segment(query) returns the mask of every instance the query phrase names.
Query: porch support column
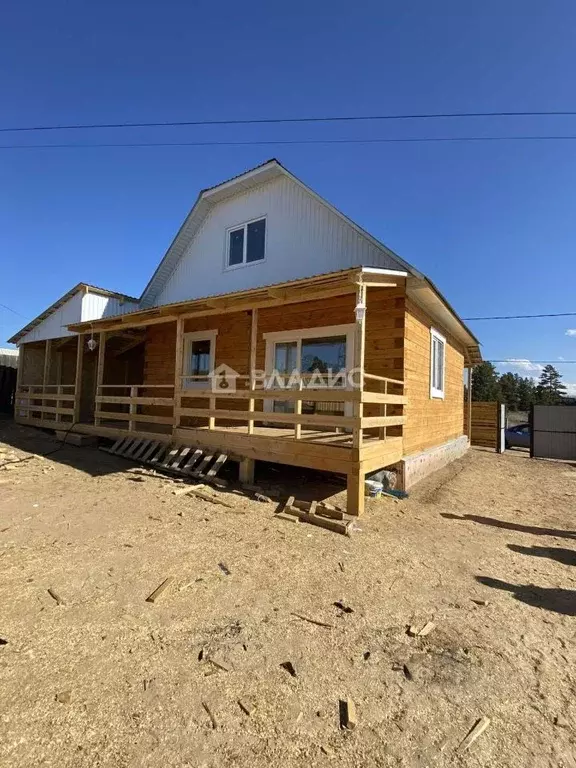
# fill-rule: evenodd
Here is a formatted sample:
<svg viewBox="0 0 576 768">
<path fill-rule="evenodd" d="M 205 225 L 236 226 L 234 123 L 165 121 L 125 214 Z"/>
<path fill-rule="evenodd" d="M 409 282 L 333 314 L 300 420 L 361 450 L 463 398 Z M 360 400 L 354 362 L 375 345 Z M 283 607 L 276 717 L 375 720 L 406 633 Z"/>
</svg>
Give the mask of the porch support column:
<svg viewBox="0 0 576 768">
<path fill-rule="evenodd" d="M 183 387 L 182 375 L 183 367 L 184 341 L 184 319 L 179 317 L 176 321 L 176 337 L 175 360 L 175 371 L 173 401 L 173 435 L 175 430 L 179 428 L 180 424 L 180 419 L 181 397 L 180 393 Z"/>
<path fill-rule="evenodd" d="M 362 468 L 363 430 L 361 424 L 363 416 L 363 402 L 353 402 L 353 414 L 356 420 L 353 432 L 353 452 L 358 463 L 354 472 L 347 475 L 347 514 L 359 516 L 363 514 L 365 502 L 364 495 L 364 485 L 365 473 Z M 364 391 L 365 339 L 366 305 L 366 286 L 360 283 L 357 286 L 356 296 L 354 346 L 354 367 L 358 372 L 356 376 L 359 385 L 360 391 Z"/>
<path fill-rule="evenodd" d="M 472 414 L 472 380 L 473 366 L 469 366 L 468 369 L 467 385 L 468 389 L 467 394 L 468 409 L 467 418 L 467 436 L 471 445 Z"/>
<path fill-rule="evenodd" d="M 20 387 L 22 386 L 22 376 L 24 368 L 24 364 L 25 344 L 18 344 L 18 362 L 16 378 L 16 384 L 14 408 L 14 418 L 17 423 L 19 418 L 30 418 L 30 412 L 29 408 L 30 404 L 30 400 L 26 400 L 28 408 L 25 413 L 25 416 L 21 415 L 25 412 L 18 409 Z"/>
<path fill-rule="evenodd" d="M 243 458 L 239 463 L 239 482 L 243 484 L 253 484 L 254 482 L 255 460 L 250 458 Z"/>
<path fill-rule="evenodd" d="M 347 475 L 347 506 L 346 510 L 348 515 L 359 516 L 363 514 L 365 509 L 365 493 L 364 488 L 365 474 L 360 465 L 357 471 Z"/>
<path fill-rule="evenodd" d="M 97 362 L 96 380 L 95 395 L 96 397 L 94 415 L 94 425 L 100 425 L 101 421 L 99 414 L 101 407 L 98 398 L 102 393 L 99 389 L 103 383 L 105 359 L 106 335 L 106 331 L 101 331 L 99 335 L 98 357 Z"/>
<path fill-rule="evenodd" d="M 56 394 L 61 396 L 62 392 L 61 382 L 62 380 L 62 353 L 59 348 L 57 352 L 56 365 Z M 62 421 L 62 414 L 58 412 L 55 415 L 55 420 L 59 422 Z M 62 408 L 62 401 L 56 399 L 56 408 L 58 409 Z"/>
<path fill-rule="evenodd" d="M 43 382 L 42 391 L 45 395 L 50 376 L 51 357 L 52 347 L 52 340 L 48 339 L 45 343 L 45 350 L 43 374 Z M 45 408 L 47 404 L 46 399 L 42 399 L 42 407 Z M 42 419 L 44 420 L 46 412 L 42 411 Z M 54 401 L 48 400 L 48 405 Z"/>
<path fill-rule="evenodd" d="M 353 366 L 358 371 L 356 380 L 358 380 L 360 391 L 364 390 L 365 339 L 366 295 L 366 288 L 363 284 L 358 284 L 356 294 L 356 317 L 354 339 L 354 357 Z M 356 450 L 362 451 L 363 433 L 361 422 L 354 427 L 353 440 L 353 445 Z M 353 405 L 353 415 L 359 423 L 363 416 L 363 402 L 355 402 Z M 357 460 L 361 460 L 359 456 Z"/>
<path fill-rule="evenodd" d="M 84 334 L 78 334 L 78 340 L 75 377 L 74 402 L 73 423 L 78 423 L 80 419 L 81 391 L 83 362 L 84 352 Z"/>
<path fill-rule="evenodd" d="M 249 360 L 249 372 L 250 376 L 249 381 L 249 385 L 251 392 L 255 387 L 256 356 L 257 348 L 258 318 L 258 309 L 254 308 L 251 313 L 250 355 Z M 248 422 L 248 434 L 254 434 L 254 422 L 251 418 Z M 255 409 L 255 402 L 254 398 L 249 398 L 249 412 L 253 413 Z"/>
</svg>

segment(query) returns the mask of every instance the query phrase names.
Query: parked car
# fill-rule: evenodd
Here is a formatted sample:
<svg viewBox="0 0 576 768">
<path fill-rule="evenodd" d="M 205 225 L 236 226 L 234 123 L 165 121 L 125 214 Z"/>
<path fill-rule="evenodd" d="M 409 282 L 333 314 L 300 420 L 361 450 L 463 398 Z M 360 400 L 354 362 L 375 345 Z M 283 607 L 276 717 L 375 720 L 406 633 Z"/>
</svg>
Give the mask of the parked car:
<svg viewBox="0 0 576 768">
<path fill-rule="evenodd" d="M 505 448 L 515 447 L 530 448 L 531 433 L 529 424 L 526 423 L 507 428 L 505 431 Z"/>
</svg>

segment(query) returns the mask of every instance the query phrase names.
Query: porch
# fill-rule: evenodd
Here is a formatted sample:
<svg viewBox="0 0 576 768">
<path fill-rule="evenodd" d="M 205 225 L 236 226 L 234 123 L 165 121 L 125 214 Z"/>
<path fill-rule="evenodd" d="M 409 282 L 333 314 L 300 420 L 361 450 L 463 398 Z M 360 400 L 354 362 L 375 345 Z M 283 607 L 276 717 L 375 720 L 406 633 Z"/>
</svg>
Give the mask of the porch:
<svg viewBox="0 0 576 768">
<path fill-rule="evenodd" d="M 404 393 L 402 349 L 403 323 L 403 292 L 398 280 L 371 278 L 369 284 L 356 272 L 352 281 L 349 274 L 337 284 L 292 296 L 287 291 L 246 303 L 213 301 L 202 309 L 189 302 L 171 317 L 151 317 L 143 311 L 115 322 L 109 320 L 66 340 L 44 342 L 43 364 L 24 365 L 18 386 L 16 416 L 19 423 L 116 439 L 125 435 L 221 451 L 240 463 L 240 478 L 250 482 L 256 459 L 344 474 L 347 480 L 349 514 L 361 514 L 364 504 L 364 480 L 366 473 L 398 463 L 403 457 Z M 328 388 L 317 370 L 303 372 L 303 343 L 331 351 L 326 338 L 337 339 L 346 371 L 357 370 L 355 383 Z M 271 387 L 257 378 L 258 367 L 268 369 L 271 355 L 297 350 L 300 356 L 298 381 L 289 388 Z M 225 373 L 211 378 L 205 375 L 220 363 L 234 369 L 233 382 Z M 73 372 L 70 360 L 54 364 L 54 353 L 75 354 Z M 307 328 L 299 330 L 299 343 L 284 341 L 296 331 L 284 331 L 299 324 Z M 210 334 L 219 334 L 216 350 L 205 345 Z M 346 325 L 320 325 L 333 316 Z M 367 328 L 369 337 L 377 340 L 366 347 Z M 370 306 L 376 310 L 370 326 Z M 200 366 L 190 370 L 190 359 Z"/>
</svg>

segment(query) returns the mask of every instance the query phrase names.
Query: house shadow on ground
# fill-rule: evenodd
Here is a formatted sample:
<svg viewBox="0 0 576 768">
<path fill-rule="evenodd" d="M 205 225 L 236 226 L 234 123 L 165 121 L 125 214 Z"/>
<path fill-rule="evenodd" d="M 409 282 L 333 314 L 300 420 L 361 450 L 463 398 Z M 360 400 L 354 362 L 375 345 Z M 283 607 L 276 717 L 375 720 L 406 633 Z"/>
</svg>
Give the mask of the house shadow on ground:
<svg viewBox="0 0 576 768">
<path fill-rule="evenodd" d="M 8 464 L 31 460 L 31 457 L 44 457 L 50 460 L 73 468 L 94 477 L 117 473 L 122 471 L 131 464 L 100 450 L 96 447 L 79 447 L 68 444 L 64 441 L 59 439 L 50 431 L 16 424 L 12 419 L 0 419 L 0 442 L 13 449 L 15 453 L 14 457 L 7 456 L 6 460 Z"/>
<path fill-rule="evenodd" d="M 29 456 L 39 456 L 70 467 L 94 477 L 124 472 L 129 468 L 140 466 L 146 471 L 140 462 L 109 454 L 95 446 L 80 447 L 68 444 L 58 438 L 50 431 L 17 424 L 10 418 L 0 418 L 0 442 L 13 449 L 16 455 L 12 458 L 7 457 L 8 463 L 30 460 Z M 254 486 L 250 486 L 249 494 L 254 489 L 260 489 L 262 494 L 286 500 L 291 495 L 302 501 L 322 501 L 346 490 L 346 483 L 343 477 L 299 467 L 257 461 Z M 217 475 L 229 483 L 229 493 L 244 493 L 238 482 L 238 464 L 229 460 Z M 111 446 L 112 440 L 100 439 L 101 447 Z"/>
<path fill-rule="evenodd" d="M 477 575 L 476 580 L 483 585 L 493 588 L 511 592 L 515 599 L 534 607 L 569 616 L 576 616 L 576 591 L 558 588 L 546 588 L 533 585 L 518 585 L 494 578 Z"/>
<path fill-rule="evenodd" d="M 462 515 L 458 515 L 450 513 L 439 513 L 446 519 L 468 521 L 483 525 L 491 526 L 503 529 L 536 535 L 542 535 L 560 538 L 576 539 L 576 531 L 564 530 L 525 525 L 518 523 L 484 516 L 468 514 Z"/>
<path fill-rule="evenodd" d="M 576 550 L 554 547 L 542 547 L 534 546 L 528 547 L 512 544 L 507 544 L 509 550 L 520 554 L 529 555 L 537 557 L 548 558 L 566 566 L 576 566 Z"/>
</svg>

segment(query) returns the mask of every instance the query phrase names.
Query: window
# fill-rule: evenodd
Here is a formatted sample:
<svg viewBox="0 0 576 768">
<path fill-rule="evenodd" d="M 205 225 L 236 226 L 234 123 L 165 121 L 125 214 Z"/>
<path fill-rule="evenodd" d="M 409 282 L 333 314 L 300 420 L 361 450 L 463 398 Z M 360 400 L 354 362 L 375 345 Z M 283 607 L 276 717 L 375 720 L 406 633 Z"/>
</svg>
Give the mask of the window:
<svg viewBox="0 0 576 768">
<path fill-rule="evenodd" d="M 209 384 L 209 375 L 214 370 L 215 348 L 217 330 L 184 333 L 183 388 L 206 388 Z"/>
<path fill-rule="evenodd" d="M 280 387 L 281 383 L 277 378 L 289 380 L 294 371 L 303 375 L 305 382 L 307 373 L 313 376 L 314 386 L 322 386 L 323 374 L 336 376 L 352 368 L 353 354 L 354 325 L 344 325 L 265 334 L 266 344 L 266 371 L 269 375 L 275 372 L 277 379 L 271 382 L 272 387 Z M 318 413 L 339 415 L 347 412 L 345 404 L 340 402 L 326 403 L 302 402 L 302 412 L 307 414 Z M 265 401 L 264 409 L 276 412 L 294 412 L 294 402 L 279 401 Z M 336 382 L 337 386 L 347 387 L 344 374 Z"/>
<path fill-rule="evenodd" d="M 431 329 L 431 357 L 430 380 L 430 396 L 433 398 L 444 398 L 445 364 L 445 355 L 446 339 L 439 333 L 435 329 Z"/>
<path fill-rule="evenodd" d="M 260 261 L 265 258 L 266 222 L 266 218 L 262 218 L 228 230 L 227 239 L 227 268 L 237 267 Z"/>
</svg>

